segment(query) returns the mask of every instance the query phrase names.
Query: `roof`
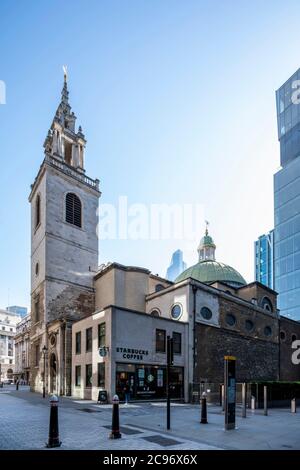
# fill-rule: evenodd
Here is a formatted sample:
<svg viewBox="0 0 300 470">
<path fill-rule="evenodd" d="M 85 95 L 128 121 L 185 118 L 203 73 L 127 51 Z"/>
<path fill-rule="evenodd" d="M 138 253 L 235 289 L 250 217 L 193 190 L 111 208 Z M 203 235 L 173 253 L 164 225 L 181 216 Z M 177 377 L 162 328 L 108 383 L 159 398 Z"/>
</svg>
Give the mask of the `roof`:
<svg viewBox="0 0 300 470">
<path fill-rule="evenodd" d="M 189 277 L 204 283 L 209 283 L 218 281 L 230 284 L 237 286 L 245 285 L 246 283 L 245 279 L 241 275 L 240 273 L 230 266 L 213 260 L 204 260 L 199 262 L 193 266 L 187 269 L 177 277 L 175 281 L 176 283 L 189 278 Z"/>
</svg>

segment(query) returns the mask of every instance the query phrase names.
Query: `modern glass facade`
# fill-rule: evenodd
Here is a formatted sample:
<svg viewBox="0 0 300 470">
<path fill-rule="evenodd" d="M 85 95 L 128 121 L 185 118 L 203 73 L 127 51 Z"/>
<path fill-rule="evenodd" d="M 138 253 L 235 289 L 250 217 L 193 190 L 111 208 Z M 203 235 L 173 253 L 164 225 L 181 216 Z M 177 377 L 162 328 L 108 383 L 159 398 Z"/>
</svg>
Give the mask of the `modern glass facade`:
<svg viewBox="0 0 300 470">
<path fill-rule="evenodd" d="M 300 76 L 300 68 L 288 81 L 277 90 L 276 95 L 277 112 L 278 134 L 278 138 L 280 142 L 280 158 L 281 166 L 285 166 L 290 161 L 300 155 Z"/>
<path fill-rule="evenodd" d="M 168 280 L 173 281 L 185 270 L 187 266 L 185 262 L 183 260 L 183 254 L 181 250 L 178 250 L 174 252 L 172 256 L 171 263 L 167 270 L 166 277 Z"/>
<path fill-rule="evenodd" d="M 279 293 L 278 304 L 281 314 L 296 320 L 300 320 L 300 158 L 296 158 L 274 175 L 274 195 L 275 217 L 275 290 Z"/>
<path fill-rule="evenodd" d="M 275 272 L 275 290 L 279 293 L 278 304 L 281 314 L 296 320 L 300 320 L 300 68 L 287 81 L 276 93 L 278 132 L 278 136 L 280 144 L 280 156 L 281 168 L 274 176 L 274 199 L 275 221 L 274 244 Z"/>
<path fill-rule="evenodd" d="M 274 289 L 274 230 L 271 230 L 270 232 L 259 237 L 257 241 L 255 241 L 255 280 L 263 284 L 272 289 Z"/>
<path fill-rule="evenodd" d="M 10 306 L 6 308 L 7 311 L 18 314 L 19 315 L 23 318 L 27 315 L 28 311 L 26 307 L 16 306 Z"/>
</svg>

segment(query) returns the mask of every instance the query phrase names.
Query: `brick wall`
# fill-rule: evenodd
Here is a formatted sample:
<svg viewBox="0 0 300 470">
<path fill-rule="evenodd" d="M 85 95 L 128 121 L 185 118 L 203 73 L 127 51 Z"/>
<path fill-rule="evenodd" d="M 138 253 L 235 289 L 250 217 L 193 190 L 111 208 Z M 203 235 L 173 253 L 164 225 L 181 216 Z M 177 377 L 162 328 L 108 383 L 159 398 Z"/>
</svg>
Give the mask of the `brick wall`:
<svg viewBox="0 0 300 470">
<path fill-rule="evenodd" d="M 277 380 L 279 367 L 279 345 L 270 341 L 265 341 L 243 336 L 235 332 L 220 328 L 211 327 L 206 325 L 196 324 L 196 333 L 197 341 L 196 345 L 197 355 L 194 382 L 206 379 L 210 382 L 223 382 L 224 374 L 224 355 L 235 355 L 237 359 L 236 370 L 237 381 L 264 380 Z"/>
</svg>

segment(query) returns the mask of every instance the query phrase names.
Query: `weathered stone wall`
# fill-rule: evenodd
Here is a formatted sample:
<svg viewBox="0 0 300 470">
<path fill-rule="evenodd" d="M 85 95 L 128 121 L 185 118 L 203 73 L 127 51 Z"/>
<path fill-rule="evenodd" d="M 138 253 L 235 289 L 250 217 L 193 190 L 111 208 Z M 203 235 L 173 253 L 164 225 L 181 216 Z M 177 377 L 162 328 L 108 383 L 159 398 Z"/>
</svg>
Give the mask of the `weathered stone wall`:
<svg viewBox="0 0 300 470">
<path fill-rule="evenodd" d="M 277 380 L 279 368 L 279 347 L 277 343 L 257 339 L 243 336 L 235 332 L 220 328 L 213 327 L 202 324 L 196 324 L 196 333 L 197 341 L 196 345 L 197 353 L 197 364 L 195 371 L 194 382 L 200 382 L 200 380 L 206 380 L 210 382 L 219 383 L 224 381 L 224 355 L 231 355 L 237 357 L 236 371 L 237 381 L 265 380 Z"/>
<path fill-rule="evenodd" d="M 47 281 L 47 286 L 46 290 L 47 294 L 47 312 L 48 322 L 58 319 L 64 318 L 76 321 L 93 313 L 95 309 L 95 292 L 91 289 L 87 289 L 74 285 L 69 285 L 64 283 L 60 283 L 56 281 Z"/>
<path fill-rule="evenodd" d="M 300 364 L 297 365 L 292 363 L 292 353 L 296 350 L 292 349 L 292 343 L 294 338 L 300 340 L 300 322 L 297 322 L 284 317 L 280 317 L 280 330 L 283 334 L 280 340 L 280 380 L 287 381 L 300 381 Z"/>
</svg>

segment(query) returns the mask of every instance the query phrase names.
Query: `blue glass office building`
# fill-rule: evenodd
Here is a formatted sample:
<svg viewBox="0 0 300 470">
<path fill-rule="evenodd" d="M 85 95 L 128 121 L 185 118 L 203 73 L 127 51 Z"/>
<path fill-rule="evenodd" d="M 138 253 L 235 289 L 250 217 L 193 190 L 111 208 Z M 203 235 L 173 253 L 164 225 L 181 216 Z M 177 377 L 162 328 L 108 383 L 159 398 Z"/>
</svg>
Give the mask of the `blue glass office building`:
<svg viewBox="0 0 300 470">
<path fill-rule="evenodd" d="M 255 252 L 255 280 L 263 284 L 272 289 L 274 289 L 275 284 L 274 279 L 274 230 L 271 230 L 270 232 L 259 237 L 255 244 L 254 248 Z"/>
<path fill-rule="evenodd" d="M 278 306 L 282 315 L 300 321 L 300 92 L 300 68 L 276 93 L 278 132 L 278 136 L 280 144 L 280 156 L 281 168 L 274 176 L 275 236 L 275 290 L 279 293 Z"/>
<path fill-rule="evenodd" d="M 183 253 L 179 248 L 178 250 L 174 252 L 172 256 L 171 263 L 167 270 L 166 277 L 169 280 L 173 282 L 186 268 L 186 264 L 183 260 Z"/>
<path fill-rule="evenodd" d="M 26 307 L 16 306 L 10 306 L 6 308 L 7 311 L 15 313 L 21 316 L 21 317 L 25 317 L 27 315 L 28 311 Z"/>
</svg>

